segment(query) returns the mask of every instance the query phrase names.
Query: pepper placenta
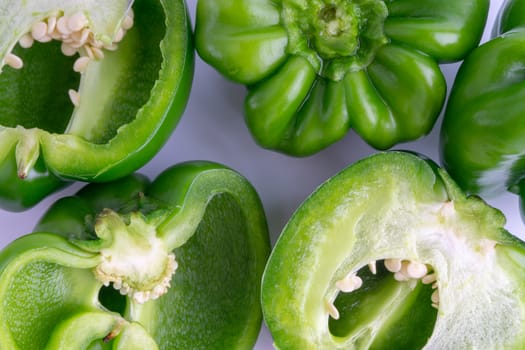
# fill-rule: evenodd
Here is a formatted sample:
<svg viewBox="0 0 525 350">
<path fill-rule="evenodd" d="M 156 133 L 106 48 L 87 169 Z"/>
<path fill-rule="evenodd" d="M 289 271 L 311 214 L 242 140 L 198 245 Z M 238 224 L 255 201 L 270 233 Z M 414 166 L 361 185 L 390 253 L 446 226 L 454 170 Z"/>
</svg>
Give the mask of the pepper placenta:
<svg viewBox="0 0 525 350">
<path fill-rule="evenodd" d="M 15 240 L 0 253 L 0 349 L 217 349 L 250 349 L 256 341 L 262 321 L 260 302 L 260 280 L 270 249 L 266 220 L 258 195 L 246 179 L 236 172 L 215 163 L 189 162 L 170 167 L 151 182 L 142 175 L 131 175 L 114 182 L 87 185 L 74 196 L 62 198 L 53 204 L 39 222 L 34 232 Z"/>
<path fill-rule="evenodd" d="M 524 192 L 525 164 L 525 124 L 522 119 L 525 113 L 525 0 L 512 0 L 506 2 L 499 13 L 494 30 L 495 37 L 472 52 L 461 65 L 455 80 L 447 106 L 441 133 L 441 144 L 443 164 L 451 175 L 464 190 L 485 195 L 496 195 L 509 190 L 516 193 L 520 191 Z"/>
<path fill-rule="evenodd" d="M 184 0 L 167 1 L 163 0 L 112 1 L 102 4 L 98 1 L 56 1 L 17 1 L 1 0 L 0 11 L 2 18 L 12 18 L 0 22 L 0 205 L 7 210 L 22 210 L 37 203 L 48 194 L 64 185 L 64 181 L 75 180 L 98 182 L 109 181 L 128 175 L 142 166 L 153 157 L 172 133 L 185 107 L 189 95 L 193 73 L 193 46 L 189 15 Z"/>
<path fill-rule="evenodd" d="M 297 156 L 310 155 L 339 140 L 352 128 L 370 145 L 379 149 L 387 149 L 400 142 L 421 138 L 431 130 L 442 108 L 446 93 L 446 83 L 438 64 L 460 60 L 479 43 L 484 28 L 489 6 L 489 0 L 442 1 L 430 0 L 384 1 L 380 0 L 336 1 L 314 0 L 198 0 L 196 16 L 196 49 L 202 58 L 229 79 L 247 85 L 248 89 L 244 109 L 247 124 L 256 141 L 264 147 Z"/>
<path fill-rule="evenodd" d="M 501 212 L 489 206 L 479 198 L 465 196 L 444 170 L 412 153 L 388 152 L 373 155 L 350 166 L 321 185 L 297 210 L 285 227 L 272 252 L 263 276 L 262 297 L 264 317 L 278 349 L 468 349 L 522 349 L 525 345 L 525 243 L 504 230 L 505 218 Z"/>
</svg>

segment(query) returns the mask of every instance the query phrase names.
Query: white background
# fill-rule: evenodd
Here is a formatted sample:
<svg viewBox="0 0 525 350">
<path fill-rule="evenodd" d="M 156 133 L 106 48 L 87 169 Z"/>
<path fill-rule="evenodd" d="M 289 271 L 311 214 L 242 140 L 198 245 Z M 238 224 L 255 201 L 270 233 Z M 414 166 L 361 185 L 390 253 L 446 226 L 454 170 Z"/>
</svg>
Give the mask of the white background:
<svg viewBox="0 0 525 350">
<path fill-rule="evenodd" d="M 242 113 L 243 100 L 246 92 L 244 87 L 227 81 L 199 59 L 197 55 L 194 82 L 188 106 L 177 128 L 168 142 L 157 156 L 140 171 L 152 178 L 170 165 L 187 160 L 210 160 L 222 163 L 235 169 L 249 179 L 261 196 L 266 211 L 273 243 L 293 212 L 310 193 L 325 180 L 353 162 L 375 151 L 364 143 L 355 133 L 351 132 L 341 141 L 314 156 L 303 158 L 293 158 L 260 148 L 254 142 L 245 125 Z M 0 210 L 0 220 L 1 226 L 0 249 L 20 235 L 31 232 L 37 220 L 50 204 L 58 198 L 73 193 L 79 188 L 79 183 L 51 196 L 32 209 L 22 213 L 11 213 Z M 497 198 L 486 198 L 489 203 L 500 209 L 506 214 L 508 222 L 507 229 L 523 239 L 525 231 L 519 212 L 519 205 L 517 197 L 511 194 L 504 194 Z M 394 148 L 415 150 L 439 162 L 438 151 L 438 139 L 441 116 L 432 133 L 418 141 L 399 145 Z M 503 0 L 492 0 L 487 27 L 482 41 L 487 41 L 495 16 L 501 5 Z M 458 64 L 442 65 L 447 80 L 448 86 L 452 85 Z M 256 349 L 271 349 L 271 340 L 264 327 Z M 196 0 L 186 0 L 194 23 Z"/>
</svg>

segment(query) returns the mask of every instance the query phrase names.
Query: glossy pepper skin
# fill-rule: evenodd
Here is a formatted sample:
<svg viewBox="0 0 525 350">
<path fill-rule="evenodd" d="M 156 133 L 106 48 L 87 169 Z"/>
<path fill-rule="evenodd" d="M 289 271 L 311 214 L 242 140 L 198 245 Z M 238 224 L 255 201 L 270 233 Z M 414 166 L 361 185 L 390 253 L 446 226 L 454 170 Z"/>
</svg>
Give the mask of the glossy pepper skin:
<svg viewBox="0 0 525 350">
<path fill-rule="evenodd" d="M 412 153 L 387 152 L 376 154 L 355 163 L 326 181 L 303 202 L 286 225 L 272 252 L 263 276 L 262 295 L 263 313 L 277 349 L 522 349 L 525 345 L 525 288 L 523 276 L 525 272 L 525 243 L 504 230 L 505 219 L 501 212 L 489 206 L 478 197 L 466 197 L 444 170 Z"/>
<path fill-rule="evenodd" d="M 465 60 L 458 71 L 447 106 L 441 132 L 441 148 L 443 164 L 462 188 L 469 192 L 490 195 L 496 195 L 508 190 L 518 193 L 525 174 L 525 124 L 523 120 L 525 109 L 525 0 L 512 0 L 504 3 L 493 31 L 495 37 L 475 50 Z"/>
<path fill-rule="evenodd" d="M 152 182 L 140 175 L 132 175 L 113 182 L 87 185 L 74 196 L 61 199 L 54 203 L 41 219 L 34 232 L 15 240 L 0 253 L 0 322 L 1 326 L 0 349 L 193 349 L 251 349 L 257 339 L 262 319 L 260 303 L 260 279 L 270 248 L 266 220 L 258 195 L 246 179 L 232 170 L 218 164 L 205 162 L 187 162 L 168 168 Z"/>
<path fill-rule="evenodd" d="M 203 59 L 229 79 L 246 85 L 248 89 L 244 107 L 246 122 L 256 141 L 264 147 L 297 156 L 306 156 L 317 152 L 342 138 L 351 127 L 369 144 L 378 149 L 387 149 L 400 142 L 417 139 L 430 132 L 442 107 L 446 93 L 446 83 L 438 64 L 460 60 L 479 43 L 488 11 L 489 0 L 446 1 L 426 0 L 383 1 L 379 0 L 337 1 L 309 0 L 198 0 L 196 17 L 196 49 Z"/>
<path fill-rule="evenodd" d="M 91 0 L 62 2 L 50 0 L 44 2 L 7 2 L 2 5 L 7 15 L 17 20 L 0 23 L 0 110 L 0 206 L 6 210 L 20 211 L 32 206 L 50 193 L 72 180 L 95 182 L 106 182 L 128 175 L 142 166 L 154 156 L 170 136 L 182 114 L 188 98 L 192 82 L 194 61 L 193 41 L 189 15 L 184 0 L 167 1 L 161 0 L 114 1 L 106 4 L 108 8 L 101 8 L 100 3 Z M 104 29 L 120 22 L 131 4 L 135 14 L 132 26 L 114 51 L 103 49 L 103 59 L 92 59 L 82 75 L 72 70 L 78 55 L 67 57 L 61 50 L 61 43 L 56 40 L 45 43 L 35 42 L 31 48 L 23 48 L 16 43 L 33 22 L 42 21 L 59 6 L 65 6 L 64 15 L 82 11 L 93 21 L 89 24 L 96 35 L 104 39 Z M 20 69 L 13 69 L 6 62 L 10 53 L 20 57 L 25 65 Z M 69 100 L 68 89 L 78 90 L 80 101 L 77 107 Z M 30 21 L 13 29 L 9 25 L 23 21 Z M 103 26 L 99 29 L 95 20 L 101 17 Z"/>
</svg>

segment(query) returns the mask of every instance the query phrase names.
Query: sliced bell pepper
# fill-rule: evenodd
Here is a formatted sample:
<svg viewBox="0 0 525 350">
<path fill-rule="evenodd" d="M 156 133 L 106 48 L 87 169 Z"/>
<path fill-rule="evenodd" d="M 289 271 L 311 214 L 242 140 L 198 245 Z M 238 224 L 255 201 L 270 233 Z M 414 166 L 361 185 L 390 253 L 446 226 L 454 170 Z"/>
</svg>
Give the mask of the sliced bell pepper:
<svg viewBox="0 0 525 350">
<path fill-rule="evenodd" d="M 508 190 L 517 193 L 525 175 L 525 124 L 523 118 L 525 114 L 525 0 L 510 0 L 505 3 L 500 12 L 493 31 L 496 36 L 472 52 L 461 65 L 457 74 L 446 109 L 441 132 L 441 149 L 443 164 L 451 175 L 464 190 L 489 196 L 500 194 Z"/>
<path fill-rule="evenodd" d="M 387 149 L 398 143 L 422 137 L 431 130 L 442 108 L 446 93 L 446 83 L 438 63 L 460 60 L 479 43 L 484 28 L 489 6 L 489 0 L 406 0 L 402 1 L 362 0 L 353 1 L 343 0 L 199 0 L 197 4 L 195 36 L 197 50 L 201 58 L 229 79 L 248 86 L 244 109 L 247 124 L 256 141 L 264 147 L 297 156 L 313 154 L 339 140 L 352 128 L 370 145 L 379 149 Z"/>
<path fill-rule="evenodd" d="M 142 166 L 153 157 L 172 133 L 186 105 L 193 75 L 193 47 L 189 16 L 184 0 L 117 0 L 103 3 L 91 0 L 57 1 L 20 1 L 0 0 L 0 207 L 15 211 L 31 207 L 51 192 L 63 186 L 65 181 L 74 180 L 98 182 L 113 180 L 128 175 Z"/>
<path fill-rule="evenodd" d="M 270 249 L 267 227 L 263 210 L 258 195 L 246 179 L 232 170 L 217 164 L 204 162 L 189 162 L 170 167 L 152 182 L 140 175 L 132 175 L 113 182 L 87 185 L 74 196 L 62 198 L 53 204 L 39 222 L 34 232 L 15 240 L 0 253 L 0 349 L 54 349 L 250 349 L 256 341 L 262 321 L 260 302 L 260 280 Z"/>
<path fill-rule="evenodd" d="M 345 169 L 322 185 L 299 207 L 285 227 L 272 252 L 263 276 L 262 294 L 263 314 L 278 349 L 522 349 L 525 345 L 525 243 L 504 230 L 505 218 L 501 212 L 489 206 L 479 198 L 465 196 L 444 170 L 412 153 L 388 152 L 370 156 Z"/>
</svg>

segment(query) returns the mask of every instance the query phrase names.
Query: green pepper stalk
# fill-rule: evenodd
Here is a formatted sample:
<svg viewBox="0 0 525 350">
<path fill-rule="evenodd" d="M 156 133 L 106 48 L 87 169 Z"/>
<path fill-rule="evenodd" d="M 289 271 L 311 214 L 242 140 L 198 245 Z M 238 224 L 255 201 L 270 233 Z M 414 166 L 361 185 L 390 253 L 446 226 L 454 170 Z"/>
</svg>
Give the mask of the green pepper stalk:
<svg viewBox="0 0 525 350">
<path fill-rule="evenodd" d="M 385 1 L 381 0 L 223 0 L 199 0 L 197 4 L 195 36 L 197 50 L 201 58 L 230 80 L 247 85 L 248 91 L 244 106 L 245 119 L 254 138 L 263 147 L 296 156 L 311 155 L 341 139 L 351 127 L 369 144 L 378 149 L 387 149 L 401 142 L 417 139 L 430 132 L 442 108 L 446 93 L 446 83 L 438 63 L 462 60 L 478 44 L 485 25 L 489 4 L 487 0 L 446 1 L 440 0 Z"/>
<path fill-rule="evenodd" d="M 525 345 L 525 243 L 504 230 L 505 219 L 501 212 L 489 206 L 479 198 L 465 196 L 444 170 L 414 154 L 401 152 L 387 152 L 370 156 L 350 166 L 325 182 L 303 202 L 286 225 L 272 252 L 263 276 L 262 299 L 264 317 L 278 349 L 522 349 Z"/>
<path fill-rule="evenodd" d="M 5 1 L 0 4 L 1 16 L 11 19 L 0 21 L 0 181 L 0 207 L 15 211 L 23 210 L 34 205 L 47 195 L 73 180 L 96 182 L 110 181 L 128 175 L 142 166 L 154 156 L 172 133 L 186 105 L 193 75 L 193 47 L 190 20 L 184 0 L 168 1 L 161 0 L 113 1 L 102 4 L 98 1 Z"/>
<path fill-rule="evenodd" d="M 523 186 L 523 180 L 525 173 L 525 124 L 523 120 L 525 109 L 525 2 L 521 0 L 506 1 L 499 14 L 494 29 L 495 37 L 472 52 L 461 65 L 453 85 L 449 101 L 447 105 L 441 131 L 441 154 L 444 166 L 461 187 L 468 192 L 491 196 L 499 194 L 509 190 L 517 194 Z"/>
<path fill-rule="evenodd" d="M 241 175 L 218 164 L 205 162 L 189 162 L 170 167 L 152 182 L 140 175 L 132 175 L 113 182 L 87 185 L 74 196 L 62 198 L 53 204 L 40 220 L 34 232 L 15 240 L 0 253 L 0 324 L 2 329 L 0 349 L 173 349 L 214 348 L 249 349 L 255 344 L 262 321 L 260 302 L 260 281 L 270 248 L 267 226 L 262 206 L 255 190 Z"/>
</svg>

